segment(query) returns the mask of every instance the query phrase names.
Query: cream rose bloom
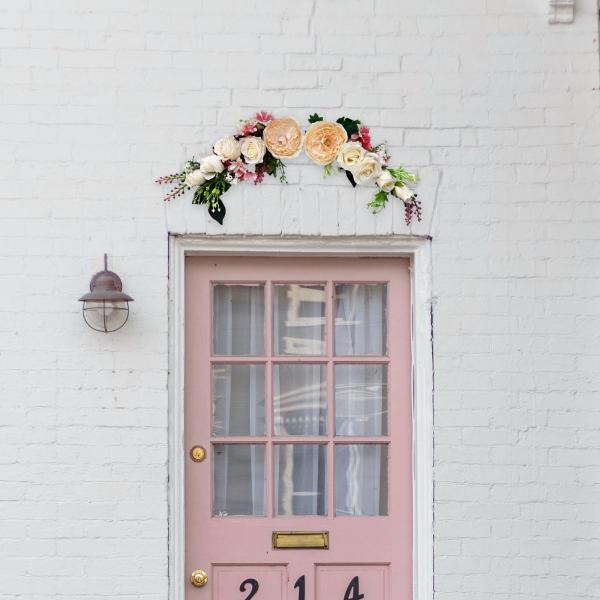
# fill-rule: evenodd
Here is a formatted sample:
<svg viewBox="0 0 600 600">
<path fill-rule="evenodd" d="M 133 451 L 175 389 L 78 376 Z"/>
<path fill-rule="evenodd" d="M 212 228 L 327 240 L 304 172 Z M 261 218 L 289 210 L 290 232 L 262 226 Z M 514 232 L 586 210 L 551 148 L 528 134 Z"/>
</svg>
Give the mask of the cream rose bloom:
<svg viewBox="0 0 600 600">
<path fill-rule="evenodd" d="M 379 188 L 385 192 L 391 192 L 394 188 L 395 184 L 395 180 L 388 170 L 383 170 L 377 179 L 376 182 Z"/>
<path fill-rule="evenodd" d="M 346 170 L 350 170 L 363 160 L 366 152 L 360 143 L 354 141 L 352 142 L 347 142 L 342 145 L 337 156 L 337 162 L 340 167 Z"/>
<path fill-rule="evenodd" d="M 206 180 L 206 179 L 201 169 L 196 169 L 186 175 L 185 180 L 185 184 L 190 187 L 194 187 L 203 184 Z"/>
<path fill-rule="evenodd" d="M 415 192 L 405 185 L 401 184 L 394 187 L 392 194 L 397 197 L 404 202 L 409 203 L 415 199 L 417 195 Z"/>
<path fill-rule="evenodd" d="M 268 149 L 275 158 L 284 159 L 296 158 L 301 151 L 303 139 L 302 130 L 296 120 L 290 117 L 271 120 L 266 126 L 263 133 L 263 138 Z"/>
<path fill-rule="evenodd" d="M 366 152 L 362 161 L 355 166 L 351 171 L 357 184 L 365 184 L 369 182 L 373 179 L 377 179 L 381 173 L 382 162 L 381 158 L 376 153 Z"/>
<path fill-rule="evenodd" d="M 233 160 L 237 160 L 240 156 L 240 143 L 232 136 L 225 136 L 216 142 L 214 146 L 214 152 L 222 161 Z"/>
<path fill-rule="evenodd" d="M 308 129 L 305 135 L 304 142 L 304 148 L 307 155 L 314 163 L 321 165 L 326 165 L 332 163 L 336 158 L 343 144 L 347 141 L 348 137 L 346 131 L 339 123 L 323 121 L 319 121 L 312 124 Z"/>
<path fill-rule="evenodd" d="M 200 170 L 207 181 L 213 178 L 218 174 L 224 170 L 224 166 L 219 157 L 215 155 L 211 155 L 203 158 L 200 162 Z"/>
<path fill-rule="evenodd" d="M 255 164 L 259 163 L 263 160 L 266 149 L 265 143 L 260 137 L 254 136 L 249 136 L 242 139 L 241 144 L 241 152 L 247 164 Z"/>
</svg>

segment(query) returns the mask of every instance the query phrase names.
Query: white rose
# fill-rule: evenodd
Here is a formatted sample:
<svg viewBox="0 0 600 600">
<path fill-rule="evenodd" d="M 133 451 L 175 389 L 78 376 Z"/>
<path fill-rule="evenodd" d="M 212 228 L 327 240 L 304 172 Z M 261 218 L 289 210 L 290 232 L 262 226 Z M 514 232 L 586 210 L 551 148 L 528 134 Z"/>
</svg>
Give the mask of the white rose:
<svg viewBox="0 0 600 600">
<path fill-rule="evenodd" d="M 401 184 L 394 187 L 392 194 L 397 197 L 404 202 L 409 203 L 413 201 L 417 197 L 416 193 L 405 185 Z"/>
<path fill-rule="evenodd" d="M 351 171 L 357 184 L 367 184 L 370 180 L 378 178 L 381 173 L 381 168 L 382 162 L 380 157 L 375 153 L 367 152 L 362 161 L 353 167 Z"/>
<path fill-rule="evenodd" d="M 203 173 L 200 169 L 196 169 L 186 175 L 185 180 L 185 184 L 190 187 L 194 187 L 203 184 L 206 180 L 206 179 Z"/>
<path fill-rule="evenodd" d="M 395 185 L 395 180 L 389 171 L 383 170 L 377 179 L 376 183 L 381 190 L 388 193 L 392 191 Z"/>
<path fill-rule="evenodd" d="M 365 151 L 359 142 L 346 142 L 341 147 L 337 157 L 337 162 L 340 167 L 346 170 L 350 170 L 353 168 L 363 160 L 365 156 Z"/>
<path fill-rule="evenodd" d="M 242 139 L 241 144 L 241 152 L 247 164 L 256 164 L 262 162 L 266 149 L 265 144 L 261 137 L 253 136 L 249 136 Z"/>
<path fill-rule="evenodd" d="M 219 157 L 215 155 L 211 155 L 201 159 L 200 164 L 200 169 L 206 180 L 209 180 L 213 178 L 224 170 L 224 166 Z"/>
<path fill-rule="evenodd" d="M 216 142 L 214 146 L 214 152 L 222 161 L 231 160 L 237 160 L 240 156 L 240 143 L 232 136 L 225 136 Z"/>
</svg>

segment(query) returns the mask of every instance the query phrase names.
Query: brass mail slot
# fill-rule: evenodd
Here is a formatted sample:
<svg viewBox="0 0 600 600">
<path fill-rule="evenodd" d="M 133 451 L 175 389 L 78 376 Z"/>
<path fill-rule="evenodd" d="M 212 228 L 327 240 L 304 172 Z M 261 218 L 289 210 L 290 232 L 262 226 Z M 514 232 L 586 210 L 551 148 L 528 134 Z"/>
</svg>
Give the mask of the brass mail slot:
<svg viewBox="0 0 600 600">
<path fill-rule="evenodd" d="M 329 549 L 329 531 L 312 532 L 292 531 L 275 531 L 272 535 L 272 547 L 275 549 Z"/>
</svg>

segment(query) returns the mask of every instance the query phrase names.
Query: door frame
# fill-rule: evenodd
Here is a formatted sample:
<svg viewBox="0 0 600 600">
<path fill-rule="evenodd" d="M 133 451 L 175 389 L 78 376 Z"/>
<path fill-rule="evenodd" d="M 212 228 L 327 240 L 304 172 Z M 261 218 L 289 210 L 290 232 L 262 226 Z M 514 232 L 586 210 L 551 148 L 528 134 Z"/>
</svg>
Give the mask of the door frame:
<svg viewBox="0 0 600 600">
<path fill-rule="evenodd" d="M 169 600 L 185 600 L 185 579 L 187 575 L 184 571 L 185 535 L 184 484 L 184 396 L 185 256 L 243 256 L 388 257 L 409 257 L 411 265 L 411 321 L 413 444 L 413 600 L 433 600 L 433 407 L 434 389 L 433 366 L 433 309 L 431 255 L 431 238 L 427 236 L 285 236 L 265 236 L 169 235 L 169 280 L 168 293 L 169 329 L 168 428 L 168 556 Z"/>
</svg>

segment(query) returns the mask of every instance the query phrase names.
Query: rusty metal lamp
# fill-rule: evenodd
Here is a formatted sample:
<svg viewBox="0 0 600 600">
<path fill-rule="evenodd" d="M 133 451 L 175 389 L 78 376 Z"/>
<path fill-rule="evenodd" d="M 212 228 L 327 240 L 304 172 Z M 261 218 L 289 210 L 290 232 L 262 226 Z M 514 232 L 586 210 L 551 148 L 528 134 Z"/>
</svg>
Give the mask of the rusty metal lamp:
<svg viewBox="0 0 600 600">
<path fill-rule="evenodd" d="M 104 270 L 95 274 L 90 281 L 90 292 L 83 295 L 79 300 L 83 304 L 82 309 L 83 317 L 87 325 L 94 330 L 106 333 L 116 331 L 122 328 L 128 320 L 129 314 L 129 303 L 134 299 L 122 291 L 122 282 L 119 276 L 107 268 L 107 254 L 104 254 Z"/>
</svg>

